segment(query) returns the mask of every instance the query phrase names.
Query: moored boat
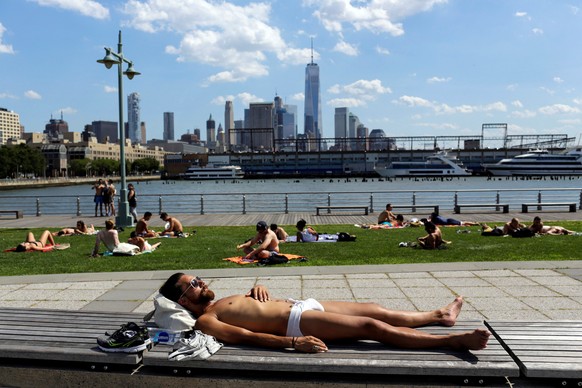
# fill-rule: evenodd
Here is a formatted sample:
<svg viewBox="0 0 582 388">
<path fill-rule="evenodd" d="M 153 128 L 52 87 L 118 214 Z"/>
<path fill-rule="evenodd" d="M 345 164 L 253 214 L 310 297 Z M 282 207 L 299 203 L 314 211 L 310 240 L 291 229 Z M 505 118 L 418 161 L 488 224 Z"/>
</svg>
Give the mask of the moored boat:
<svg viewBox="0 0 582 388">
<path fill-rule="evenodd" d="M 539 149 L 530 151 L 524 154 L 518 155 L 512 158 L 503 159 L 496 163 L 490 164 L 483 164 L 484 169 L 489 175 L 504 176 L 546 176 L 569 175 L 582 175 L 582 148 L 577 148 L 561 154 L 552 154 L 548 151 Z"/>
<path fill-rule="evenodd" d="M 204 166 L 194 165 L 190 166 L 186 172 L 180 176 L 184 179 L 191 180 L 212 180 L 235 179 L 240 179 L 244 178 L 244 173 L 240 166 L 228 165 L 209 165 Z"/>
<path fill-rule="evenodd" d="M 387 178 L 400 177 L 443 177 L 468 176 L 472 173 L 464 167 L 461 161 L 454 157 L 449 157 L 446 152 L 439 152 L 426 158 L 426 160 L 421 162 L 409 161 L 394 161 L 384 167 L 375 166 L 375 171 L 380 175 Z"/>
</svg>

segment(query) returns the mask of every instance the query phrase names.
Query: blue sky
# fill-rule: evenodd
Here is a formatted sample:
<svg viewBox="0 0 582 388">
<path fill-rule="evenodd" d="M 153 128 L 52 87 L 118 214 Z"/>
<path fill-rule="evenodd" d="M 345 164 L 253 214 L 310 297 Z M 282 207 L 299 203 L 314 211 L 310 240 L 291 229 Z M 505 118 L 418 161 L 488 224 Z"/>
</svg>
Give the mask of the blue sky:
<svg viewBox="0 0 582 388">
<path fill-rule="evenodd" d="M 310 38 L 314 39 L 315 61 L 320 67 L 324 137 L 333 137 L 333 108 L 347 106 L 369 129 L 382 128 L 390 136 L 427 135 L 480 135 L 482 123 L 509 123 L 509 134 L 564 133 L 578 138 L 582 132 L 582 51 L 578 45 L 582 32 L 582 7 L 578 1 L 546 0 L 283 0 L 262 1 L 142 0 L 1 0 L 0 5 L 0 106 L 17 112 L 27 132 L 41 132 L 51 116 L 59 118 L 61 110 L 72 131 L 79 131 L 94 120 L 117 121 L 117 73 L 95 62 L 104 56 L 104 45 L 116 49 L 118 31 L 123 30 L 123 52 L 143 75 L 124 82 L 124 95 L 137 91 L 141 96 L 142 120 L 147 123 L 148 138 L 162 138 L 163 112 L 174 111 L 176 137 L 195 128 L 202 128 L 211 113 L 217 123 L 223 123 L 225 100 L 234 100 L 235 119 L 241 119 L 249 102 L 272 101 L 277 93 L 286 103 L 298 105 L 300 133 L 302 125 L 305 64 L 310 61 Z"/>
</svg>

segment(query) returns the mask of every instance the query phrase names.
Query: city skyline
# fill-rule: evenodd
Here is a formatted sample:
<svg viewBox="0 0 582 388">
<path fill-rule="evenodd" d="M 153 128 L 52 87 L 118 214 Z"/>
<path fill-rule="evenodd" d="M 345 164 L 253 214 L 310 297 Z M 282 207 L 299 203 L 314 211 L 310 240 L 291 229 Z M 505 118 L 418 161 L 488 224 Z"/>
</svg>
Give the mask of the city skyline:
<svg viewBox="0 0 582 388">
<path fill-rule="evenodd" d="M 199 128 L 205 136 L 206 121 L 211 114 L 226 132 L 225 103 L 232 100 L 232 123 L 242 121 L 250 103 L 271 102 L 279 95 L 286 104 L 298 106 L 296 125 L 300 134 L 304 132 L 305 68 L 311 61 L 311 42 L 313 38 L 313 62 L 319 65 L 322 137 L 334 137 L 334 108 L 347 107 L 370 130 L 383 129 L 387 136 L 424 135 L 479 135 L 482 123 L 509 123 L 509 134 L 565 133 L 577 138 L 582 131 L 582 52 L 576 49 L 578 36 L 582 35 L 582 13 L 574 1 L 526 1 L 392 0 L 332 0 L 272 1 L 136 0 L 35 0 L 23 1 L 9 0 L 0 2 L 0 70 L 4 76 L 0 85 L 0 107 L 17 113 L 27 132 L 42 132 L 51 117 L 63 117 L 71 131 L 79 132 L 94 121 L 118 121 L 116 75 L 95 62 L 104 56 L 103 47 L 115 47 L 118 29 L 123 33 L 123 51 L 142 75 L 124 81 L 125 99 L 134 92 L 140 95 L 140 120 L 147 125 L 148 138 L 163 139 L 163 112 L 174 112 L 175 138 Z"/>
</svg>

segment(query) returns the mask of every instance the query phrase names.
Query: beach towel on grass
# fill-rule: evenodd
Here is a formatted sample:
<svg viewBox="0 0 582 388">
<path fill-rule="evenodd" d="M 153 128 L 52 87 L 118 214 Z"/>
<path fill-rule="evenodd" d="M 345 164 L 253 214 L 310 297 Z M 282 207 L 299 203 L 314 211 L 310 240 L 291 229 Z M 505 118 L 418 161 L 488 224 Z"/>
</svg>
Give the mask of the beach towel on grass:
<svg viewBox="0 0 582 388">
<path fill-rule="evenodd" d="M 338 234 L 319 234 L 319 236 L 318 240 L 314 241 L 306 241 L 309 242 L 316 242 L 314 243 L 322 242 L 326 242 L 328 243 L 333 242 L 337 242 L 338 240 Z M 288 236 L 285 241 L 288 242 L 297 242 L 297 236 Z"/>
<path fill-rule="evenodd" d="M 249 259 L 244 259 L 244 256 L 234 256 L 236 257 L 231 257 L 223 259 L 223 260 L 232 262 L 238 264 L 242 265 L 251 264 L 261 264 L 262 260 L 253 259 L 247 260 Z M 287 261 L 295 260 L 304 261 L 308 260 L 304 256 L 291 254 L 278 254 L 277 257 L 283 257 L 287 259 Z M 273 264 L 275 263 L 264 263 L 264 265 Z M 265 260 L 272 259 L 270 258 Z M 286 261 L 282 261 L 282 263 Z"/>
<path fill-rule="evenodd" d="M 62 250 L 70 248 L 70 244 L 68 243 L 62 243 L 64 244 L 59 244 L 48 246 L 43 247 L 42 250 L 34 250 L 24 251 L 27 252 L 48 252 L 54 250 Z M 13 247 L 8 249 L 4 250 L 4 252 L 16 252 L 16 247 Z"/>
</svg>

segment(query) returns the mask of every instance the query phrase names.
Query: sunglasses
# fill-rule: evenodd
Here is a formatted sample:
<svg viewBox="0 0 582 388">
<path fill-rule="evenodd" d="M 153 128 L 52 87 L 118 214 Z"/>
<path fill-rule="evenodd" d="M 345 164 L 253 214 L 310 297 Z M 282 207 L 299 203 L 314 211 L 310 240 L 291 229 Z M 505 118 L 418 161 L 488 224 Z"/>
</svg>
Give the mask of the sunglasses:
<svg viewBox="0 0 582 388">
<path fill-rule="evenodd" d="M 200 277 L 194 277 L 189 283 L 189 285 L 184 292 L 180 295 L 179 299 L 181 299 L 186 293 L 190 288 L 197 288 L 202 280 Z"/>
</svg>

